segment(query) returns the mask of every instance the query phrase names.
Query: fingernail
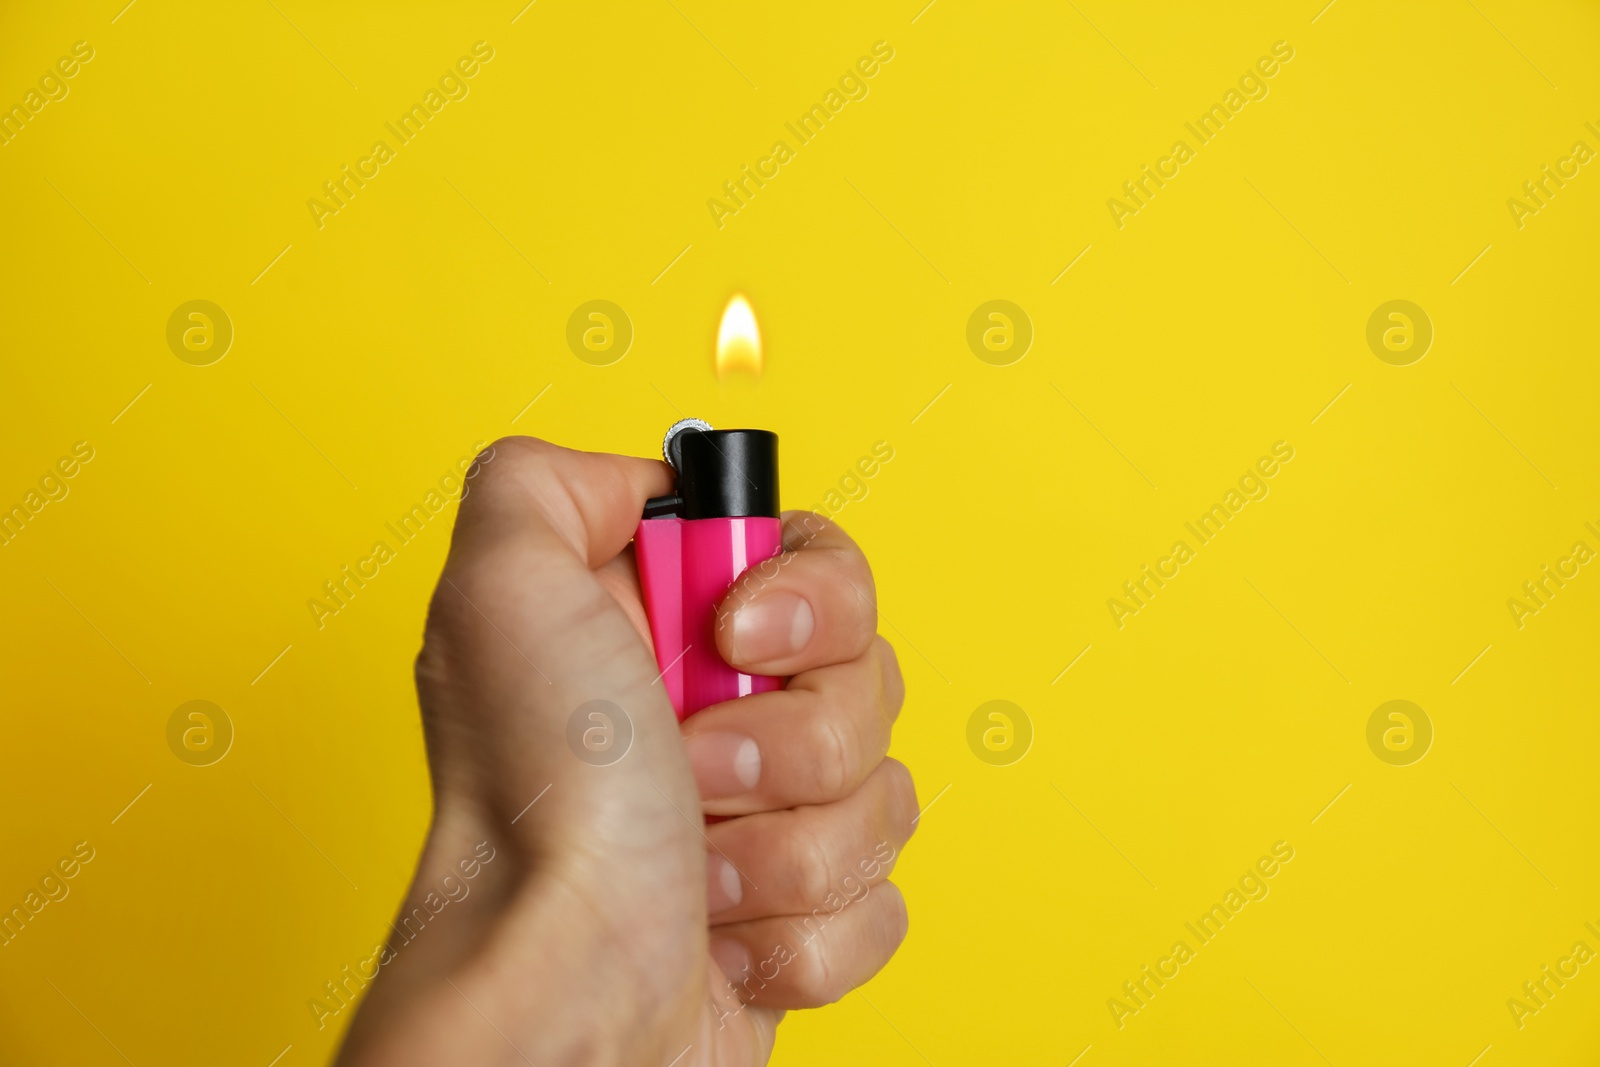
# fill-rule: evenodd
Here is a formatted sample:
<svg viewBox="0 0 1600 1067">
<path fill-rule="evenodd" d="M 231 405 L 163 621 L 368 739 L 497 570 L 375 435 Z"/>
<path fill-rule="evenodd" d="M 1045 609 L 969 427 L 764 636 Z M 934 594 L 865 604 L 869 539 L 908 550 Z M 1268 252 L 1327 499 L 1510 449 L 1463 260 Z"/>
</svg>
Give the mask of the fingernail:
<svg viewBox="0 0 1600 1067">
<path fill-rule="evenodd" d="M 733 797 L 750 791 L 759 782 L 761 767 L 761 753 L 754 740 L 741 734 L 715 731 L 688 736 L 685 743 L 689 759 L 702 799 L 709 800 Z"/>
<path fill-rule="evenodd" d="M 812 635 L 814 627 L 814 615 L 808 602 L 803 598 L 787 592 L 774 592 L 736 609 L 733 620 L 733 647 L 738 660 L 747 663 L 764 662 L 788 657 L 803 649 Z"/>
<path fill-rule="evenodd" d="M 742 900 L 742 880 L 736 868 L 725 858 L 714 853 L 707 853 L 707 906 L 709 915 L 715 915 L 739 904 Z"/>
<path fill-rule="evenodd" d="M 742 943 L 734 939 L 720 937 L 712 939 L 709 945 L 709 952 L 729 982 L 736 982 L 742 979 L 750 967 L 751 959 L 750 953 Z"/>
</svg>

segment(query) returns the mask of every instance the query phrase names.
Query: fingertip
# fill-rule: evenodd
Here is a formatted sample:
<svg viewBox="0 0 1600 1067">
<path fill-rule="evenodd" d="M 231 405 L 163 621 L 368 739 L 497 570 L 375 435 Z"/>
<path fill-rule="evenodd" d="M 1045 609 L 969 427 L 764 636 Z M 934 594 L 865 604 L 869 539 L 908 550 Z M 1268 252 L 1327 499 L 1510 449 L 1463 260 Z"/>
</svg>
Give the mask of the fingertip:
<svg viewBox="0 0 1600 1067">
<path fill-rule="evenodd" d="M 791 676 L 813 668 L 851 661 L 868 652 L 875 634 L 877 617 L 875 584 L 864 556 L 852 542 L 833 545 L 818 545 L 782 555 L 746 571 L 719 605 L 715 638 L 720 652 L 730 665 L 753 674 Z"/>
<path fill-rule="evenodd" d="M 753 960 L 750 951 L 741 940 L 730 936 L 718 936 L 711 939 L 708 950 L 710 955 L 724 975 L 729 983 L 736 985 L 745 978 Z"/>
<path fill-rule="evenodd" d="M 785 589 L 772 589 L 758 594 L 753 600 L 736 604 L 726 618 L 727 625 L 719 629 L 719 648 L 731 665 L 759 673 L 778 668 L 782 664 L 802 656 L 816 632 L 816 612 L 809 599 L 800 593 Z"/>
<path fill-rule="evenodd" d="M 890 779 L 890 829 L 902 843 L 910 839 L 920 820 L 921 812 L 914 780 L 909 768 L 900 760 L 886 756 L 882 762 Z"/>
</svg>

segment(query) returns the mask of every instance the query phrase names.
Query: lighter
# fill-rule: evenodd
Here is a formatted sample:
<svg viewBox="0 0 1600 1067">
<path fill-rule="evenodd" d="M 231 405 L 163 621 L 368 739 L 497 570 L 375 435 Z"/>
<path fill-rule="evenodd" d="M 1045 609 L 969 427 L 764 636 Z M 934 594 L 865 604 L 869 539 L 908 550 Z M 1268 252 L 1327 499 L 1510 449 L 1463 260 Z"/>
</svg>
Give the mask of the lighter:
<svg viewBox="0 0 1600 1067">
<path fill-rule="evenodd" d="M 662 453 L 677 475 L 676 493 L 648 501 L 634 539 L 645 608 L 664 685 L 680 721 L 710 705 L 744 695 L 781 688 L 782 678 L 745 674 L 725 663 L 715 642 L 716 607 L 745 570 L 782 553 L 782 537 L 778 506 L 777 436 L 768 430 L 716 430 L 700 419 L 682 419 L 668 428 Z"/>
</svg>

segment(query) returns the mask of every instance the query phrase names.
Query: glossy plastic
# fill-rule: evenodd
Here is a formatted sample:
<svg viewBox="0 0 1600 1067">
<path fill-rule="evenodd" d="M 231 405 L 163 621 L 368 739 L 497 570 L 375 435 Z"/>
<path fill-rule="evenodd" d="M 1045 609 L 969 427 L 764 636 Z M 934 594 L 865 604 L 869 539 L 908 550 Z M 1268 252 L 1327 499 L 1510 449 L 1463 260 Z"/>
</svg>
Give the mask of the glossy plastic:
<svg viewBox="0 0 1600 1067">
<path fill-rule="evenodd" d="M 635 546 L 645 607 L 664 684 L 680 721 L 707 706 L 751 693 L 780 689 L 782 678 L 746 674 L 729 667 L 718 652 L 715 638 L 716 606 L 746 569 L 778 555 L 782 549 L 781 521 L 775 517 L 755 517 L 686 519 L 675 517 L 644 519 L 635 534 Z"/>
</svg>

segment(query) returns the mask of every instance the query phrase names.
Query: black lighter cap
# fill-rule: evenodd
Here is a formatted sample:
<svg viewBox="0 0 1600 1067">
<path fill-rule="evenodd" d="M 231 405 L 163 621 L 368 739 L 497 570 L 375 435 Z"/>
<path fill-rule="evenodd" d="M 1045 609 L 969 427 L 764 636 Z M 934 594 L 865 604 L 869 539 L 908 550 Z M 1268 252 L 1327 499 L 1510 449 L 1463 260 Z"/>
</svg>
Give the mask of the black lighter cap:
<svg viewBox="0 0 1600 1067">
<path fill-rule="evenodd" d="M 703 431 L 690 429 L 674 436 L 668 449 L 678 473 L 677 496 L 682 499 L 681 518 L 690 519 L 763 516 L 779 518 L 778 437 L 772 431 L 749 429 Z"/>
</svg>

